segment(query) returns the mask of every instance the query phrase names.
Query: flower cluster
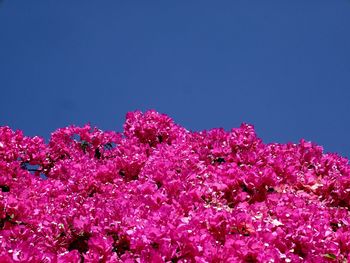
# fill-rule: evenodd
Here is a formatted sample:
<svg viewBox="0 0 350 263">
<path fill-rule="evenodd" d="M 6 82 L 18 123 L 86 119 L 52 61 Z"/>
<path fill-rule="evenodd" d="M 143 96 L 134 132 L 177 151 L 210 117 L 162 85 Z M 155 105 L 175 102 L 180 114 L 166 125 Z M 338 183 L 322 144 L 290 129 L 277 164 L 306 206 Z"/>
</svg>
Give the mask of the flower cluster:
<svg viewBox="0 0 350 263">
<path fill-rule="evenodd" d="M 13 131 L 8 127 L 0 127 L 0 262 L 204 262 L 350 262 L 350 166 L 347 159 L 334 154 L 324 154 L 321 146 L 302 140 L 297 144 L 264 144 L 256 135 L 252 126 L 245 124 L 230 131 L 215 129 L 209 131 L 191 132 L 173 122 L 171 118 L 153 111 L 143 112 L 136 111 L 127 114 L 123 133 L 105 132 L 87 125 L 83 127 L 73 126 L 56 130 L 47 145 L 40 137 L 25 137 L 21 131 Z"/>
</svg>

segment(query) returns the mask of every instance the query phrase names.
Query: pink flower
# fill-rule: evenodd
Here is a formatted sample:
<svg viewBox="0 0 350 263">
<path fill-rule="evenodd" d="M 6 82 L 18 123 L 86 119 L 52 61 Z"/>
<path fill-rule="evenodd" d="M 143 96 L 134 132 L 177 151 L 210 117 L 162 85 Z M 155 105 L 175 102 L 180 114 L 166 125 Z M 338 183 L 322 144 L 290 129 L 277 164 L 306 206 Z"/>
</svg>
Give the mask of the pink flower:
<svg viewBox="0 0 350 263">
<path fill-rule="evenodd" d="M 60 254 L 58 257 L 58 263 L 62 263 L 69 262 L 76 263 L 80 262 L 81 258 L 81 257 L 78 251 L 76 250 L 72 250 L 72 251 Z"/>
<path fill-rule="evenodd" d="M 264 144 L 256 135 L 253 126 L 245 124 L 228 132 L 223 129 L 214 129 L 209 131 L 191 132 L 176 124 L 168 116 L 152 111 L 144 112 L 136 111 L 127 114 L 123 133 L 105 132 L 87 125 L 83 127 L 72 126 L 60 129 L 54 132 L 48 145 L 39 137 L 25 137 L 21 131 L 13 131 L 8 127 L 0 127 L 0 262 L 139 262 L 347 262 L 350 254 L 350 222 L 349 218 L 350 198 L 350 166 L 348 160 L 335 154 L 323 154 L 323 148 L 303 139 L 297 144 Z"/>
</svg>

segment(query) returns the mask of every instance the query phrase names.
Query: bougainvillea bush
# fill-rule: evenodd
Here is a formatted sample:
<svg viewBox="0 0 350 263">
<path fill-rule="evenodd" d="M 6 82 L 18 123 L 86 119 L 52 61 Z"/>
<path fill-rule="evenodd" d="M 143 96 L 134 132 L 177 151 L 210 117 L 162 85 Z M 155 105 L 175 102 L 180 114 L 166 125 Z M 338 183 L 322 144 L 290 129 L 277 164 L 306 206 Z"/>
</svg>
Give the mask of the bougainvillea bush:
<svg viewBox="0 0 350 263">
<path fill-rule="evenodd" d="M 14 131 L 7 127 L 0 127 L 0 262 L 233 262 L 350 262 L 350 167 L 347 160 L 335 154 L 324 154 L 321 146 L 302 140 L 297 144 L 264 144 L 256 135 L 252 126 L 245 124 L 228 132 L 222 129 L 198 132 L 191 132 L 173 122 L 171 118 L 153 111 L 144 113 L 138 111 L 127 114 L 123 133 L 105 132 L 91 126 L 62 128 L 53 133 L 48 144 L 38 137 L 25 137 L 21 131 Z"/>
</svg>

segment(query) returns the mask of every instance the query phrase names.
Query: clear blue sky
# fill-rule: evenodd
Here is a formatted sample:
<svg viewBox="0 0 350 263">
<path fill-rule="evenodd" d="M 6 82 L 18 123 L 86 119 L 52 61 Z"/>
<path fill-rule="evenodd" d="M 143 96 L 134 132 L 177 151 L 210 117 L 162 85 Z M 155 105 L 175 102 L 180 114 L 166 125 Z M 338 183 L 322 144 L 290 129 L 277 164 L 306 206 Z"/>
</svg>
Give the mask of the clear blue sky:
<svg viewBox="0 0 350 263">
<path fill-rule="evenodd" d="M 1 0 L 0 5 L 0 125 L 8 125 L 15 129 L 22 129 L 28 135 L 40 135 L 47 139 L 55 129 L 72 124 L 82 125 L 88 122 L 105 130 L 121 130 L 126 112 L 138 109 L 144 110 L 153 109 L 169 115 L 178 123 L 191 130 L 199 130 L 220 127 L 227 129 L 239 126 L 241 122 L 248 122 L 254 125 L 259 136 L 266 142 L 298 142 L 301 137 L 324 146 L 326 152 L 337 152 L 344 156 L 350 157 L 350 0 L 315 0 L 199 1 L 158 1 L 106 0 L 102 1 L 74 0 Z"/>
</svg>

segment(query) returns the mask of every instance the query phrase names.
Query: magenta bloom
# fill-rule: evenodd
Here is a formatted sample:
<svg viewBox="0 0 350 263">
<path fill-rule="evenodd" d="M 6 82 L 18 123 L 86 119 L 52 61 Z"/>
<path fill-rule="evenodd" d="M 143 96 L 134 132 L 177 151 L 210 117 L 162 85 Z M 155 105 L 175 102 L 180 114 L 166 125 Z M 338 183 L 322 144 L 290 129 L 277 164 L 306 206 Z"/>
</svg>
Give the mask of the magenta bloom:
<svg viewBox="0 0 350 263">
<path fill-rule="evenodd" d="M 335 154 L 325 154 L 320 146 L 301 140 L 299 144 L 264 144 L 256 135 L 252 126 L 245 124 L 228 132 L 222 129 L 198 132 L 191 132 L 173 122 L 171 118 L 153 111 L 144 113 L 138 111 L 127 114 L 123 133 L 105 132 L 87 125 L 83 127 L 70 126 L 53 132 L 48 145 L 39 137 L 25 137 L 21 131 L 13 131 L 8 127 L 0 127 L 0 262 L 204 262 L 350 262 L 350 168 L 348 160 Z"/>
</svg>

